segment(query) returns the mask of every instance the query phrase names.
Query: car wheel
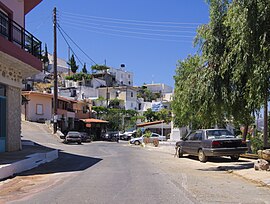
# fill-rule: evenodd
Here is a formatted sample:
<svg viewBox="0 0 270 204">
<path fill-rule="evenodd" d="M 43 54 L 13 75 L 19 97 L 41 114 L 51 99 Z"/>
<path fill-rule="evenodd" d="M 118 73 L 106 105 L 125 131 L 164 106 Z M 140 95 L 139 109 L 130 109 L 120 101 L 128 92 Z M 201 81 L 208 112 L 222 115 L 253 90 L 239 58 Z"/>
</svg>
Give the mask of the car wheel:
<svg viewBox="0 0 270 204">
<path fill-rule="evenodd" d="M 177 154 L 178 158 L 184 157 L 183 156 L 183 151 L 181 146 L 178 147 L 178 153 L 177 151 L 178 155 Z"/>
<path fill-rule="evenodd" d="M 140 145 L 140 142 L 139 141 L 135 141 L 134 144 L 136 145 Z"/>
<path fill-rule="evenodd" d="M 200 162 L 206 162 L 207 160 L 207 156 L 205 156 L 205 154 L 201 148 L 198 153 L 198 158 Z"/>
<path fill-rule="evenodd" d="M 230 160 L 237 161 L 238 161 L 240 156 L 238 155 L 233 155 L 229 157 L 232 159 Z"/>
</svg>

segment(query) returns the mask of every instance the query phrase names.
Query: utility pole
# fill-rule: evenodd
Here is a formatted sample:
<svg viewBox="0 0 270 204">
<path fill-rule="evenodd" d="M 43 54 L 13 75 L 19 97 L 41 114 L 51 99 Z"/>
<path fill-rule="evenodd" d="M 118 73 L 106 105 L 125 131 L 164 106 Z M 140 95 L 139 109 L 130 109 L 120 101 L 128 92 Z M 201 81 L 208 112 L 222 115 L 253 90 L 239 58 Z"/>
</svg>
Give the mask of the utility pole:
<svg viewBox="0 0 270 204">
<path fill-rule="evenodd" d="M 53 133 L 55 134 L 57 131 L 57 116 L 58 98 L 58 89 L 57 72 L 57 14 L 56 7 L 54 7 L 53 14 L 53 19 L 54 37 L 54 55 L 53 53 L 54 59 L 54 89 L 53 106 Z"/>
</svg>

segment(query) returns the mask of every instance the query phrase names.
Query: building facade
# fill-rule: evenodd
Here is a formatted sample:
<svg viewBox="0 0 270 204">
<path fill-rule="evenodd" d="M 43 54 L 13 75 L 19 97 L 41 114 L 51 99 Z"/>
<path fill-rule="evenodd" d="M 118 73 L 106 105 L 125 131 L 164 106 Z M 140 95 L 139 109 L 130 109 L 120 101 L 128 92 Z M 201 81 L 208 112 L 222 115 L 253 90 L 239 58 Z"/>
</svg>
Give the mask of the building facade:
<svg viewBox="0 0 270 204">
<path fill-rule="evenodd" d="M 42 71 L 41 54 L 41 42 L 30 33 L 26 31 L 24 27 L 25 23 L 25 15 L 41 2 L 41 0 L 0 0 L 0 111 L 0 152 L 11 151 L 17 151 L 21 149 L 21 87 L 22 79 L 29 77 Z"/>
<path fill-rule="evenodd" d="M 133 73 L 126 70 L 125 71 L 125 66 L 123 65 L 121 65 L 121 68 L 111 68 L 110 66 L 109 73 L 116 77 L 115 78 L 116 82 L 120 85 L 133 86 Z"/>
<path fill-rule="evenodd" d="M 122 103 L 124 104 L 119 104 L 123 106 L 122 108 L 125 108 L 125 110 L 138 110 L 137 91 L 137 89 L 133 87 L 125 86 L 120 86 L 118 87 L 102 87 L 98 88 L 98 96 L 99 98 L 103 98 L 104 100 L 108 100 L 108 106 L 110 101 L 111 100 L 118 99 L 124 102 Z M 98 104 L 96 105 L 100 105 L 102 104 Z"/>
</svg>

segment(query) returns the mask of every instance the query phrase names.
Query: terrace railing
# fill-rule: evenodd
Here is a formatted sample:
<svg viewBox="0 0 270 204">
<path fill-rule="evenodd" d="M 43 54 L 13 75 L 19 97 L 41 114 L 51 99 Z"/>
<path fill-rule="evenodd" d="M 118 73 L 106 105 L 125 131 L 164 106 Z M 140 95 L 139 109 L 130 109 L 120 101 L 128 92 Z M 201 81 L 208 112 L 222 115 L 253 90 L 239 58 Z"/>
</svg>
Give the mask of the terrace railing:
<svg viewBox="0 0 270 204">
<path fill-rule="evenodd" d="M 41 41 L 40 41 L 29 32 L 17 23 L 11 19 L 4 13 L 0 10 L 0 35 L 2 36 L 11 42 L 20 47 L 27 52 L 40 59 L 41 59 Z"/>
</svg>

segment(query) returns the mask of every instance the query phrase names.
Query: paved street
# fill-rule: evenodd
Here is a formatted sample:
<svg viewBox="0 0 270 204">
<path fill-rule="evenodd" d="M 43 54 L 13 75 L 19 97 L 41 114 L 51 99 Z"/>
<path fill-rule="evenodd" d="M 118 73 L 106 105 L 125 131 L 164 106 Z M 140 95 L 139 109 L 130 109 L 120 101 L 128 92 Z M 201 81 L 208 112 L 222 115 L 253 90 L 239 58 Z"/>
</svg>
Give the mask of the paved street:
<svg viewBox="0 0 270 204">
<path fill-rule="evenodd" d="M 48 146 L 60 149 L 59 159 L 22 174 L 12 179 L 7 180 L 0 183 L 0 203 L 72 203 L 168 203 L 270 203 L 270 189 L 243 179 L 226 171 L 222 168 L 219 168 L 219 163 L 231 165 L 232 161 L 225 159 L 215 159 L 206 163 L 201 163 L 195 158 L 185 157 L 180 159 L 173 156 L 173 153 L 157 151 L 153 148 L 143 148 L 139 146 L 131 146 L 126 143 L 96 142 L 81 145 L 73 144 L 67 145 L 62 143 L 55 137 L 51 136 L 44 126 L 37 124 L 29 124 L 23 124 L 23 134 L 24 138 L 30 138 L 35 140 Z M 242 160 L 241 165 L 246 164 Z"/>
</svg>

